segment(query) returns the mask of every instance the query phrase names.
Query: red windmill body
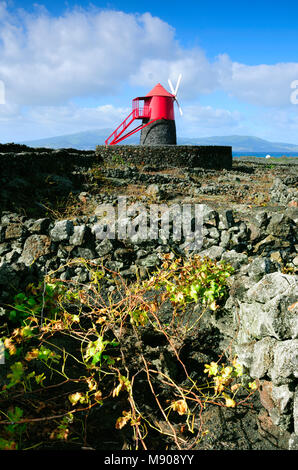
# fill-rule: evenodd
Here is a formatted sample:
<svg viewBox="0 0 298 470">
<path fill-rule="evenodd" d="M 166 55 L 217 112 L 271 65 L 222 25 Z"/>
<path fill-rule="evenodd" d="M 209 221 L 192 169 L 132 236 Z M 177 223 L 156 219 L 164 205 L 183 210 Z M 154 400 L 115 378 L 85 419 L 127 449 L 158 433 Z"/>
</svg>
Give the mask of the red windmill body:
<svg viewBox="0 0 298 470">
<path fill-rule="evenodd" d="M 106 139 L 105 144 L 108 145 L 114 145 L 150 125 L 159 121 L 163 123 L 171 123 L 171 127 L 175 127 L 174 104 L 176 97 L 176 93 L 170 94 L 159 82 L 146 96 L 134 98 L 132 102 L 132 111 L 114 132 Z M 132 130 L 123 135 L 123 134 L 135 119 L 141 119 L 142 123 Z M 176 132 L 175 134 L 175 141 L 176 139 Z M 178 86 L 177 84 L 176 91 Z"/>
</svg>

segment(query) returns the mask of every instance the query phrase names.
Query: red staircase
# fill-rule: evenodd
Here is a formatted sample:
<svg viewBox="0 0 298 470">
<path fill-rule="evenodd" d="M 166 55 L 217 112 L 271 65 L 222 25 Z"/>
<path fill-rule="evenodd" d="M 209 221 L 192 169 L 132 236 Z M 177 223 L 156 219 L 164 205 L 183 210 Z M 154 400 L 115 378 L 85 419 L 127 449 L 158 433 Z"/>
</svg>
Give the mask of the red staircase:
<svg viewBox="0 0 298 470">
<path fill-rule="evenodd" d="M 134 109 L 126 118 L 117 128 L 105 141 L 105 145 L 112 145 L 116 144 L 119 140 L 119 138 L 123 133 L 131 124 L 136 118 L 136 114 Z M 111 142 L 108 141 L 112 140 L 111 141 Z"/>
<path fill-rule="evenodd" d="M 156 119 L 150 121 L 150 111 L 149 106 L 144 105 L 143 107 L 139 107 L 139 101 L 133 101 L 133 110 L 108 138 L 105 141 L 105 145 L 114 145 L 137 132 L 148 125 L 155 121 Z M 141 124 L 135 128 L 124 135 L 122 135 L 125 130 L 130 126 L 135 119 L 142 119 L 144 118 L 149 118 L 149 122 L 145 124 Z"/>
</svg>

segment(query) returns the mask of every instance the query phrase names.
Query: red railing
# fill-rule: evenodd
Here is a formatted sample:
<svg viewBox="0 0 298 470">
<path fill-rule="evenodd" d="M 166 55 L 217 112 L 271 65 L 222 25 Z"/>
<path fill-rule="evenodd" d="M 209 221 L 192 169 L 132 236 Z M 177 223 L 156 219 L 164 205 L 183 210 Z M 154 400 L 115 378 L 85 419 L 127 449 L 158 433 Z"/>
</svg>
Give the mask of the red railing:
<svg viewBox="0 0 298 470">
<path fill-rule="evenodd" d="M 150 118 L 150 110 L 149 106 L 144 104 L 145 105 L 141 106 L 140 107 L 139 100 L 134 100 L 132 106 L 133 110 L 135 111 L 136 119 L 141 118 Z"/>
<path fill-rule="evenodd" d="M 105 145 L 114 145 L 143 127 L 142 124 L 135 129 L 124 136 L 120 137 L 123 133 L 132 123 L 135 119 L 150 118 L 150 110 L 149 105 L 139 106 L 139 101 L 133 101 L 133 110 L 125 119 L 105 141 Z"/>
<path fill-rule="evenodd" d="M 105 141 L 105 145 L 108 145 L 110 140 L 112 139 L 112 143 L 111 141 L 110 144 L 113 144 L 114 141 L 117 140 L 117 139 L 133 121 L 136 117 L 135 116 L 135 110 L 133 110 L 125 119 Z"/>
</svg>

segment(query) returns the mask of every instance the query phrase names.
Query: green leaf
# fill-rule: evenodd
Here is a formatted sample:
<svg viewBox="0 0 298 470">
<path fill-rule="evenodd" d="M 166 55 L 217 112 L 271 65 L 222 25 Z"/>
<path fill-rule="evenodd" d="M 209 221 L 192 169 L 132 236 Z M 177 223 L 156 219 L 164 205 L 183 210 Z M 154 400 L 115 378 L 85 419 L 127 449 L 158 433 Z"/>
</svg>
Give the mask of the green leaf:
<svg viewBox="0 0 298 470">
<path fill-rule="evenodd" d="M 45 377 L 44 373 L 41 374 L 37 376 L 35 376 L 35 380 L 38 385 L 43 385 L 42 382 L 46 379 L 46 375 Z"/>
<path fill-rule="evenodd" d="M 39 348 L 38 359 L 43 360 L 47 362 L 50 359 L 55 362 L 59 362 L 60 355 L 56 353 L 52 350 L 44 347 L 45 346 L 41 346 L 40 350 Z"/>
<path fill-rule="evenodd" d="M 18 448 L 18 447 L 15 441 L 11 440 L 10 441 L 2 438 L 0 438 L 0 450 L 17 450 Z"/>
<path fill-rule="evenodd" d="M 115 364 L 115 360 L 111 358 L 111 357 L 107 355 L 103 355 L 102 358 L 106 361 L 108 365 L 113 365 Z"/>
<path fill-rule="evenodd" d="M 36 302 L 34 298 L 32 297 L 31 296 L 28 300 L 28 305 L 32 306 L 31 307 L 36 305 Z"/>
<path fill-rule="evenodd" d="M 17 314 L 16 310 L 12 310 L 9 315 L 9 319 L 13 321 L 16 320 Z"/>
<path fill-rule="evenodd" d="M 21 362 L 17 362 L 13 364 L 12 364 L 10 368 L 11 369 L 11 373 L 7 374 L 7 376 L 10 380 L 10 382 L 6 387 L 6 388 L 10 388 L 19 383 L 24 373 L 24 369 L 22 364 Z"/>
<path fill-rule="evenodd" d="M 92 362 L 93 366 L 94 365 L 99 362 L 100 362 L 102 354 L 102 352 L 101 351 L 97 352 L 97 353 L 93 355 Z"/>
<path fill-rule="evenodd" d="M 17 301 L 22 301 L 26 299 L 28 297 L 23 293 L 18 293 L 18 294 L 14 296 L 14 300 Z"/>
<path fill-rule="evenodd" d="M 32 337 L 34 334 L 33 330 L 28 326 L 25 326 L 22 331 L 23 331 L 23 336 L 26 338 Z"/>
<path fill-rule="evenodd" d="M 21 419 L 23 415 L 23 410 L 20 408 L 16 406 L 14 410 L 15 411 L 9 410 L 7 414 L 10 420 L 13 421 L 17 421 Z"/>
</svg>

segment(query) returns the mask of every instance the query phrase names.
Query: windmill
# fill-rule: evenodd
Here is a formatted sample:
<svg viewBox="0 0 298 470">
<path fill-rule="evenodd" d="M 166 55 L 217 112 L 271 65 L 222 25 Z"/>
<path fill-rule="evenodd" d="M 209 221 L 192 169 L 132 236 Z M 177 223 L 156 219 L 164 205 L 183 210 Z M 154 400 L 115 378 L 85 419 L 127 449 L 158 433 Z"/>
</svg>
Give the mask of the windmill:
<svg viewBox="0 0 298 470">
<path fill-rule="evenodd" d="M 175 90 L 169 78 L 168 82 L 172 93 L 170 93 L 159 83 L 145 96 L 133 99 L 132 104 L 132 111 L 127 117 L 105 141 L 105 145 L 114 145 L 122 141 L 136 132 L 141 131 L 140 140 L 140 145 L 177 145 L 175 120 L 174 111 L 174 101 L 177 105 L 180 113 L 182 115 L 182 110 L 177 100 L 177 92 L 182 78 L 180 73 Z M 141 119 L 142 123 L 132 130 L 124 133 L 128 128 L 136 119 Z"/>
</svg>

